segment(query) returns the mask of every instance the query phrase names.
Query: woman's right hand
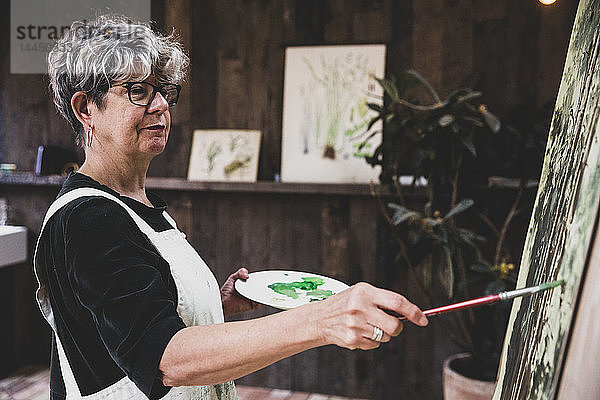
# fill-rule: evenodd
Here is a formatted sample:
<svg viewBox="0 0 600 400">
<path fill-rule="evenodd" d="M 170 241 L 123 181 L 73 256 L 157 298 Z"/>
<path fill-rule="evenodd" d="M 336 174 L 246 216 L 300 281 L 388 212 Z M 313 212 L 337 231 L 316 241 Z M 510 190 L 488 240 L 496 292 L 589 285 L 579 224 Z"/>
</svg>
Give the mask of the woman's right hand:
<svg viewBox="0 0 600 400">
<path fill-rule="evenodd" d="M 328 344 L 333 344 L 350 349 L 359 348 L 365 350 L 377 348 L 381 342 L 387 342 L 394 336 L 399 335 L 403 328 L 403 324 L 400 319 L 384 311 L 388 310 L 407 317 L 410 321 L 420 326 L 424 326 L 428 324 L 427 318 L 420 309 L 398 293 L 375 287 L 366 283 L 359 283 L 346 290 L 318 303 L 313 303 L 317 309 L 315 314 L 318 332 L 322 341 Z M 380 341 L 373 341 L 374 327 L 378 327 L 383 330 L 383 335 Z"/>
</svg>

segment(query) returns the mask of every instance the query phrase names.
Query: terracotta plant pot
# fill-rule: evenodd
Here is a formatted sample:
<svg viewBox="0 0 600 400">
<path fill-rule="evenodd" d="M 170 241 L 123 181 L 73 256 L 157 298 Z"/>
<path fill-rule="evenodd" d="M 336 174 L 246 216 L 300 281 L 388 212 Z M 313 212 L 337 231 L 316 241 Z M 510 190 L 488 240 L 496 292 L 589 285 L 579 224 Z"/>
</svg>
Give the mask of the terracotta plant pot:
<svg viewBox="0 0 600 400">
<path fill-rule="evenodd" d="M 452 365 L 453 361 L 470 357 L 470 353 L 460 353 L 449 357 L 444 361 L 443 368 L 443 386 L 444 400 L 491 400 L 495 389 L 495 382 L 483 381 L 466 377 L 452 369 Z"/>
</svg>

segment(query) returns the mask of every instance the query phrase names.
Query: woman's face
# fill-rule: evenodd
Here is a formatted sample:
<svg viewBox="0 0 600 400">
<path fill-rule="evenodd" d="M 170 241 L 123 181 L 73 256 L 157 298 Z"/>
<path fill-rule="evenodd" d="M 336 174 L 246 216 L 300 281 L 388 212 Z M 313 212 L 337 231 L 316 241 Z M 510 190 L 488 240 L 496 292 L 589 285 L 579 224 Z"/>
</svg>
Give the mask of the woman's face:
<svg viewBox="0 0 600 400">
<path fill-rule="evenodd" d="M 167 142 L 170 130 L 170 115 L 168 103 L 161 94 L 157 92 L 151 103 L 146 107 L 133 104 L 129 100 L 127 88 L 122 86 L 112 86 L 104 98 L 104 106 L 101 110 L 91 103 L 94 142 L 102 146 L 103 150 L 120 153 L 128 157 L 138 158 L 153 157 L 163 152 Z M 156 84 L 155 80 L 151 77 L 145 81 Z"/>
</svg>

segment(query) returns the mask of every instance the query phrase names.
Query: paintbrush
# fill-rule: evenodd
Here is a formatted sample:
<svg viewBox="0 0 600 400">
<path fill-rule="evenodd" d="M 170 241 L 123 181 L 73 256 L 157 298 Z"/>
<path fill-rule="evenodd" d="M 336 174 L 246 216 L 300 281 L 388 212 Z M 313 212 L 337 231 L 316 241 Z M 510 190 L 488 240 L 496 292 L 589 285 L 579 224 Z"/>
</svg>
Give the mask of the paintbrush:
<svg viewBox="0 0 600 400">
<path fill-rule="evenodd" d="M 508 291 L 460 302 L 423 311 L 425 315 L 430 316 L 453 311 L 466 309 L 468 308 L 504 301 L 511 300 L 517 297 L 528 296 L 538 292 L 547 290 L 564 285 L 565 281 L 563 280 L 556 280 L 558 281 L 548 282 L 535 286 Z M 406 320 L 406 317 L 402 316 L 400 320 Z"/>
</svg>

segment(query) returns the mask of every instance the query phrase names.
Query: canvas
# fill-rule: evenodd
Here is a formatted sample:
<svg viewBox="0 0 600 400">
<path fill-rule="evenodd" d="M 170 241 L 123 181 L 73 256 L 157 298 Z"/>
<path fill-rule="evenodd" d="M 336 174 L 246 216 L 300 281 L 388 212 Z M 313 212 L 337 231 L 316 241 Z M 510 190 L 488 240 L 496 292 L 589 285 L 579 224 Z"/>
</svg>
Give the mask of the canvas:
<svg viewBox="0 0 600 400">
<path fill-rule="evenodd" d="M 188 173 L 188 180 L 217 181 L 232 181 L 255 182 L 257 178 L 258 161 L 260 146 L 261 132 L 254 130 L 194 130 Z"/>
<path fill-rule="evenodd" d="M 380 134 L 374 136 L 364 148 L 359 149 L 358 145 L 365 139 L 368 125 L 375 112 L 368 108 L 367 103 L 382 104 L 383 91 L 374 78 L 383 78 L 385 71 L 385 45 L 342 45 L 338 46 L 313 46 L 291 47 L 286 48 L 283 115 L 282 128 L 282 156 L 281 177 L 283 182 L 362 183 L 378 180 L 380 170 L 367 164 L 362 156 L 373 152 L 382 139 Z"/>
</svg>

